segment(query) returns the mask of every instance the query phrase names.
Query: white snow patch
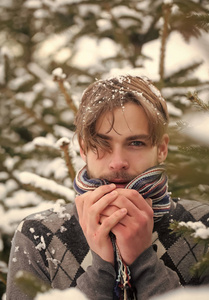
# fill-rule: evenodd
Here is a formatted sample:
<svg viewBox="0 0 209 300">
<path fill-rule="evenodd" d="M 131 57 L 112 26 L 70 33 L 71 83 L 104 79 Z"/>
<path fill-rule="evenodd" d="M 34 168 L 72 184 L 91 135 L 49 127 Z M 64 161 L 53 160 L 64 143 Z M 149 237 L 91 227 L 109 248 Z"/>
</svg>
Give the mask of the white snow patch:
<svg viewBox="0 0 209 300">
<path fill-rule="evenodd" d="M 5 200 L 5 204 L 10 208 L 19 207 L 25 207 L 31 205 L 38 205 L 42 200 L 43 199 L 34 192 L 30 191 L 27 192 L 27 194 L 25 190 L 18 190 L 13 193 L 11 197 L 7 197 Z"/>
<path fill-rule="evenodd" d="M 181 110 L 173 105 L 171 102 L 167 102 L 167 106 L 169 114 L 176 117 L 181 117 L 183 114 L 182 110 Z"/>
<path fill-rule="evenodd" d="M 71 217 L 69 213 L 66 213 L 65 201 L 62 199 L 58 199 L 54 205 L 52 209 L 53 212 L 58 214 L 58 217 L 61 218 L 67 218 L 69 220 Z M 66 231 L 64 229 L 64 227 L 60 230 L 64 230 L 62 232 Z"/>
<path fill-rule="evenodd" d="M 56 124 L 56 125 L 53 126 L 54 131 L 56 136 L 65 137 L 69 139 L 72 139 L 74 134 L 74 132 L 65 127 L 61 126 Z M 68 123 L 71 120 L 73 121 L 73 114 L 69 113 L 67 114 L 68 118 Z M 69 119 L 70 117 L 70 120 Z"/>
<path fill-rule="evenodd" d="M 1 213 L 1 206 L 0 209 L 0 216 L 1 214 L 0 223 L 0 232 L 3 232 L 10 235 L 14 234 L 14 233 L 19 223 L 21 227 L 20 221 L 29 215 L 52 208 L 53 204 L 51 201 L 42 201 L 40 204 L 35 207 L 23 208 L 18 208 L 10 209 L 7 211 L 3 211 L 3 213 Z M 27 193 L 24 194 L 26 194 L 25 196 L 27 197 Z"/>
<path fill-rule="evenodd" d="M 45 147 L 56 148 L 55 142 L 55 138 L 51 135 L 49 134 L 45 137 L 41 137 L 41 136 L 34 138 L 32 142 L 35 146 L 40 147 Z"/>
<path fill-rule="evenodd" d="M 196 222 L 188 221 L 190 222 L 185 222 L 181 221 L 183 222 L 179 222 L 179 226 L 181 227 L 185 227 L 184 226 L 195 231 L 192 235 L 192 236 L 196 238 L 207 239 L 209 238 L 209 228 L 208 228 L 200 221 Z"/>
<path fill-rule="evenodd" d="M 43 236 L 41 236 L 41 241 L 35 248 L 40 251 L 43 249 L 46 249 L 46 246 L 45 241 Z"/>
<path fill-rule="evenodd" d="M 188 287 L 179 289 L 171 291 L 159 296 L 153 297 L 149 300 L 180 300 L 178 299 L 187 300 L 195 300 L 199 299 L 204 300 L 208 300 L 209 290 L 209 288 L 205 286 L 203 287 L 194 287 L 196 288 Z"/>
<path fill-rule="evenodd" d="M 96 39 L 88 37 L 81 37 L 77 42 L 76 46 L 75 44 L 76 49 L 76 53 L 73 59 L 72 60 L 72 65 L 77 67 L 75 68 L 81 68 L 85 69 L 90 67 L 95 66 L 103 59 L 116 56 L 118 51 L 119 51 L 119 47 L 115 42 L 108 38 L 104 38 L 102 39 L 98 42 Z M 88 51 L 85 50 L 88 49 Z"/>
<path fill-rule="evenodd" d="M 209 145 L 209 115 L 208 113 L 198 112 L 200 113 L 196 112 L 194 114 L 190 114 L 184 117 L 184 121 L 185 121 L 190 125 L 182 132 L 186 135 L 191 138 L 195 141 L 204 145 Z"/>
<path fill-rule="evenodd" d="M 88 299 L 81 291 L 76 288 L 68 288 L 70 289 L 63 290 L 63 291 L 55 289 L 53 290 L 51 290 L 43 294 L 38 293 L 34 300 L 55 300 L 59 299 L 66 300 L 76 300 L 74 299 L 83 300 L 88 300 Z"/>
<path fill-rule="evenodd" d="M 59 139 L 56 143 L 57 148 L 60 148 L 65 145 L 69 145 L 70 144 L 70 140 L 66 137 L 63 137 Z"/>
<path fill-rule="evenodd" d="M 66 74 L 64 73 L 62 68 L 59 67 L 57 68 L 52 71 L 52 75 L 55 76 L 60 79 L 65 79 L 66 78 Z"/>
</svg>

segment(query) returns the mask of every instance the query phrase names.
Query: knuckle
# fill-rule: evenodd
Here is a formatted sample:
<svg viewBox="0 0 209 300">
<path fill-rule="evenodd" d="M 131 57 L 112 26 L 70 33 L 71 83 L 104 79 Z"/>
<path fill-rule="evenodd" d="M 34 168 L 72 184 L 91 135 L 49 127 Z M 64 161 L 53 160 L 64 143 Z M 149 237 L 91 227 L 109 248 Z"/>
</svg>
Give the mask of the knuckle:
<svg viewBox="0 0 209 300">
<path fill-rule="evenodd" d="M 133 189 L 131 189 L 130 192 L 130 196 L 133 197 L 138 197 L 140 195 L 139 192 Z"/>
<path fill-rule="evenodd" d="M 76 204 L 79 203 L 80 199 L 80 196 L 78 194 L 75 198 L 75 202 Z"/>
<path fill-rule="evenodd" d="M 90 216 L 95 215 L 96 211 L 96 209 L 94 205 L 93 205 L 89 207 L 88 212 L 89 217 Z"/>
<path fill-rule="evenodd" d="M 153 218 L 154 216 L 154 212 L 152 208 L 152 207 L 149 206 L 148 209 L 147 213 L 149 218 Z"/>
<path fill-rule="evenodd" d="M 108 217 L 104 219 L 102 224 L 104 228 L 109 228 L 111 225 L 111 221 L 109 217 Z"/>
<path fill-rule="evenodd" d="M 118 199 L 122 205 L 126 203 L 127 202 L 127 198 L 123 195 L 121 193 L 118 197 Z"/>
<path fill-rule="evenodd" d="M 102 193 L 105 193 L 109 190 L 109 186 L 107 185 L 103 185 L 98 188 L 98 190 L 99 188 Z"/>
</svg>

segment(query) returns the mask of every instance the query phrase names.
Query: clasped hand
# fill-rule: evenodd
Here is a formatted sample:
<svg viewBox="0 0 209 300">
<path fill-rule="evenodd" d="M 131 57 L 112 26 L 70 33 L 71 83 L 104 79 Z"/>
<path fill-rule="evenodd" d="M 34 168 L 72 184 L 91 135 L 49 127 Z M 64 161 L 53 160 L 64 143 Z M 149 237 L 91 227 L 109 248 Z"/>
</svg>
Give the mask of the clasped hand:
<svg viewBox="0 0 209 300">
<path fill-rule="evenodd" d="M 146 201 L 137 191 L 129 189 L 117 189 L 114 184 L 99 186 L 95 191 L 87 192 L 81 196 L 77 196 L 75 200 L 79 218 L 79 221 L 90 248 L 104 260 L 114 264 L 114 256 L 112 244 L 109 234 L 111 230 L 116 237 L 116 241 L 122 257 L 126 264 L 128 265 L 132 264 L 137 257 L 146 249 L 151 245 L 152 232 L 153 228 L 153 211 L 151 207 L 151 200 Z"/>
</svg>

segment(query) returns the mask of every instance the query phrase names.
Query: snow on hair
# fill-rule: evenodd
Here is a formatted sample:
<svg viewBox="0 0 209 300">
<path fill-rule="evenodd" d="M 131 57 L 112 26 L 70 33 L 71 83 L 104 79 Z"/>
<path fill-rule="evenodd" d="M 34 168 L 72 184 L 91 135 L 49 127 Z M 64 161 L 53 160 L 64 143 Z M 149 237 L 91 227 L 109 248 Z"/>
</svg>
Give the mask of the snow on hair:
<svg viewBox="0 0 209 300">
<path fill-rule="evenodd" d="M 167 131 L 168 121 L 168 116 L 167 105 L 160 92 L 147 78 L 136 76 L 126 75 L 122 75 L 117 77 L 113 77 L 105 80 L 99 80 L 91 84 L 83 93 L 80 106 L 75 121 L 77 135 L 80 142 L 83 141 L 86 148 L 96 148 L 100 146 L 96 138 L 96 134 L 95 130 L 96 122 L 100 116 L 106 112 L 113 112 L 115 108 L 121 107 L 123 110 L 125 104 L 131 102 L 141 106 L 144 110 L 149 120 L 149 126 L 150 138 L 153 145 L 157 144 L 162 136 Z M 112 125 L 113 127 L 114 119 L 113 117 L 113 121 Z"/>
</svg>

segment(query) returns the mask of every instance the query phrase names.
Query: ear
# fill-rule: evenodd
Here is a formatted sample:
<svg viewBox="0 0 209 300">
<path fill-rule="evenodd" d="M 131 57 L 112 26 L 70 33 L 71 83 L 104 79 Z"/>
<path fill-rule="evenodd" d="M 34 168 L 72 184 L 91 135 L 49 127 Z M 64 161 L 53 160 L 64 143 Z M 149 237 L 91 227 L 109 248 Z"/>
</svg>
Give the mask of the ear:
<svg viewBox="0 0 209 300">
<path fill-rule="evenodd" d="M 85 150 L 83 149 L 85 149 L 84 145 L 84 141 L 82 139 L 80 142 L 80 153 L 81 157 L 85 163 L 86 161 L 86 157 Z"/>
<path fill-rule="evenodd" d="M 168 148 L 169 138 L 168 134 L 164 134 L 161 140 L 158 145 L 158 163 L 160 163 L 164 162 L 167 156 L 168 152 Z"/>
</svg>

